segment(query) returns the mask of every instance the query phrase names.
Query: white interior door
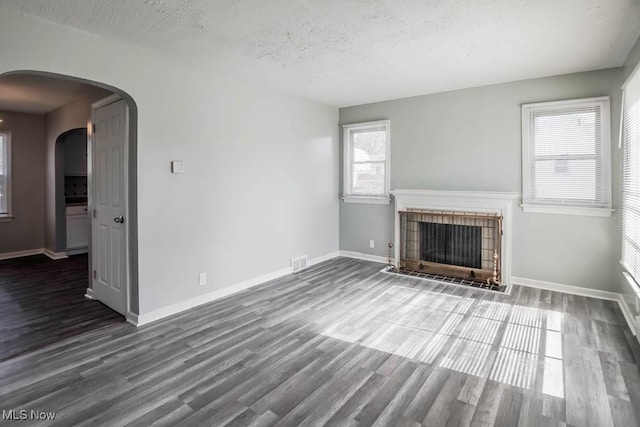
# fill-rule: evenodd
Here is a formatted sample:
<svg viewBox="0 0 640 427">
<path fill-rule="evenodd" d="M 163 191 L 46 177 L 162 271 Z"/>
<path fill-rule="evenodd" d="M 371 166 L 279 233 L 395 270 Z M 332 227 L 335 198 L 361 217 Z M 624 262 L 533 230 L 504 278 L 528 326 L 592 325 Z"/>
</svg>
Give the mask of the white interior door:
<svg viewBox="0 0 640 427">
<path fill-rule="evenodd" d="M 126 315 L 127 309 L 126 235 L 125 154 L 127 132 L 126 127 L 126 108 L 123 99 L 93 110 L 94 126 L 92 143 L 93 185 L 92 245 L 93 287 L 94 297 L 121 314 Z"/>
</svg>

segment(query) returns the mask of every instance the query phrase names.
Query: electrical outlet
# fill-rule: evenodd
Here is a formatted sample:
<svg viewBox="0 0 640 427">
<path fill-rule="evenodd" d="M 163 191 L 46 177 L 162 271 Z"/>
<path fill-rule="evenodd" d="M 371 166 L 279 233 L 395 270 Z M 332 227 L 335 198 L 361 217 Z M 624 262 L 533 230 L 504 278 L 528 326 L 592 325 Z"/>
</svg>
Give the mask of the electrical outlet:
<svg viewBox="0 0 640 427">
<path fill-rule="evenodd" d="M 205 285 L 207 282 L 206 272 L 201 272 L 199 276 L 199 284 L 201 285 Z"/>
<path fill-rule="evenodd" d="M 375 247 L 374 240 L 370 240 L 369 243 L 369 248 L 373 248 Z"/>
</svg>

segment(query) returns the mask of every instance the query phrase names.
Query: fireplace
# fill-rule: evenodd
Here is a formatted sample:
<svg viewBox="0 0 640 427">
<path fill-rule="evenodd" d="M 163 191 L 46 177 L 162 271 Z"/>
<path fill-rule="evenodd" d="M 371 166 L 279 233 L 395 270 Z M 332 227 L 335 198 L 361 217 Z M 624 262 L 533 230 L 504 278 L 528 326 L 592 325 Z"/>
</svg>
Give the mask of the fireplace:
<svg viewBox="0 0 640 427">
<path fill-rule="evenodd" d="M 431 222 L 420 222 L 419 236 L 420 246 L 420 259 L 431 262 L 480 269 L 482 266 L 482 227 L 470 225 L 442 224 Z"/>
<path fill-rule="evenodd" d="M 471 279 L 489 284 L 501 283 L 501 269 L 498 261 L 501 254 L 500 240 L 502 223 L 502 217 L 496 214 L 487 213 L 427 210 L 410 208 L 398 213 L 400 220 L 400 257 L 398 266 L 402 269 L 447 276 Z"/>
<path fill-rule="evenodd" d="M 394 258 L 396 270 L 430 278 L 445 279 L 444 281 L 468 284 L 474 286 L 505 290 L 510 286 L 510 217 L 513 202 L 518 195 L 513 193 L 454 192 L 414 190 L 396 190 L 392 192 L 396 201 L 396 229 Z"/>
</svg>

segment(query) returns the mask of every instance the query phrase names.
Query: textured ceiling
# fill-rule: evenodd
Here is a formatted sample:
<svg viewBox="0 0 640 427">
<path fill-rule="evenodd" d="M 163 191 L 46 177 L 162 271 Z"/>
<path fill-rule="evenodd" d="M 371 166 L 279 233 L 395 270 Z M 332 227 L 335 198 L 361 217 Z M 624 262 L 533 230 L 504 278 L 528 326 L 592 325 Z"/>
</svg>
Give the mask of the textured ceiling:
<svg viewBox="0 0 640 427">
<path fill-rule="evenodd" d="M 28 74 L 11 74 L 0 76 L 0 111 L 8 111 L 35 114 L 45 114 L 83 97 L 87 96 L 92 98 L 105 97 L 112 93 L 96 87 L 58 78 L 53 78 Z"/>
<path fill-rule="evenodd" d="M 344 106 L 522 79 L 621 66 L 640 30 L 640 0 L 260 0 L 1 0 L 20 12 L 151 49 L 204 69 L 224 68 L 249 79 L 257 80 L 295 94 L 333 105 Z"/>
</svg>

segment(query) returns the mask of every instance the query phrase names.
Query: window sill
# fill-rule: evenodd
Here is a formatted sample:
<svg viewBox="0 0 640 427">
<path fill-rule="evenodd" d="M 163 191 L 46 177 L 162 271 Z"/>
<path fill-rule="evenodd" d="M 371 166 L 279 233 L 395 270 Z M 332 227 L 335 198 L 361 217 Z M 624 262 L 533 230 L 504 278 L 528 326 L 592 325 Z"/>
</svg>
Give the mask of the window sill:
<svg viewBox="0 0 640 427">
<path fill-rule="evenodd" d="M 607 208 L 589 207 L 566 206 L 550 205 L 521 204 L 523 211 L 529 213 L 542 213 L 551 214 L 574 215 L 582 216 L 605 217 L 610 217 L 614 211 L 614 209 Z"/>
<path fill-rule="evenodd" d="M 8 222 L 12 221 L 14 217 L 11 215 L 0 215 L 0 223 L 4 222 Z"/>
<path fill-rule="evenodd" d="M 640 286 L 633 277 L 624 264 L 623 261 L 620 261 L 620 265 L 621 265 L 623 270 L 622 272 L 623 276 L 629 285 L 629 286 L 638 298 L 640 298 Z"/>
<path fill-rule="evenodd" d="M 388 205 L 390 202 L 390 196 L 365 196 L 347 195 L 343 195 L 342 198 L 345 203 L 367 204 Z"/>
</svg>

